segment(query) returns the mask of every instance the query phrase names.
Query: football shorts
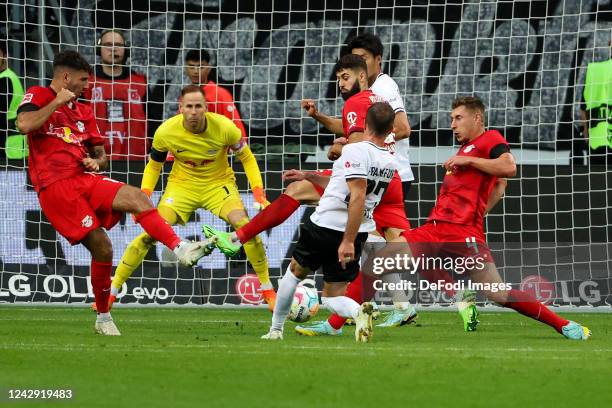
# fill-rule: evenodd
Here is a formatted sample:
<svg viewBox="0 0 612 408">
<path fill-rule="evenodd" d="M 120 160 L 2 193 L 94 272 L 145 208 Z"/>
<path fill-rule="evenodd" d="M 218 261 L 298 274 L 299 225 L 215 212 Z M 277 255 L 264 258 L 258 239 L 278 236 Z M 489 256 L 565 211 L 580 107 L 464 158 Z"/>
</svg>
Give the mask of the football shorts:
<svg viewBox="0 0 612 408">
<path fill-rule="evenodd" d="M 231 211 L 238 210 L 244 210 L 244 206 L 240 197 L 236 184 L 233 180 L 229 180 L 224 183 L 219 183 L 206 188 L 201 187 L 197 188 L 193 186 L 170 181 L 167 185 L 163 195 L 157 207 L 169 207 L 178 215 L 178 223 L 185 224 L 189 219 L 194 211 L 201 208 L 211 212 L 216 216 L 228 222 L 227 216 Z"/>
<path fill-rule="evenodd" d="M 325 282 L 351 282 L 356 278 L 360 268 L 359 261 L 363 246 L 369 233 L 358 233 L 354 243 L 356 259 L 346 263 L 346 269 L 343 269 L 338 259 L 338 249 L 343 238 L 344 232 L 321 227 L 315 224 L 307 217 L 300 231 L 300 236 L 292 255 L 292 256 L 302 267 L 306 267 L 313 271 L 317 271 L 321 267 Z"/>
<path fill-rule="evenodd" d="M 112 210 L 112 204 L 117 192 L 126 184 L 97 174 L 86 173 L 73 177 L 59 180 L 43 189 L 39 194 L 39 201 L 43 212 L 53 227 L 74 246 L 82 241 L 89 232 L 100 227 L 111 229 L 122 217 L 124 213 Z"/>
</svg>

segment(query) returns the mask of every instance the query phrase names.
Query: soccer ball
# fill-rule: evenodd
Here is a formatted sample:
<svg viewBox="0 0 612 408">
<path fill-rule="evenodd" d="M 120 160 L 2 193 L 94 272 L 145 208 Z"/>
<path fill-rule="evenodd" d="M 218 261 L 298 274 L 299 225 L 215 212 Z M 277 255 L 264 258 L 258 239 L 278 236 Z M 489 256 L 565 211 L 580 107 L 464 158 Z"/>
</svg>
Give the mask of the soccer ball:
<svg viewBox="0 0 612 408">
<path fill-rule="evenodd" d="M 298 323 L 302 323 L 308 321 L 314 316 L 315 316 L 319 309 L 319 299 L 314 280 L 310 279 L 306 279 L 297 286 L 294 297 L 288 317 L 291 320 Z"/>
</svg>

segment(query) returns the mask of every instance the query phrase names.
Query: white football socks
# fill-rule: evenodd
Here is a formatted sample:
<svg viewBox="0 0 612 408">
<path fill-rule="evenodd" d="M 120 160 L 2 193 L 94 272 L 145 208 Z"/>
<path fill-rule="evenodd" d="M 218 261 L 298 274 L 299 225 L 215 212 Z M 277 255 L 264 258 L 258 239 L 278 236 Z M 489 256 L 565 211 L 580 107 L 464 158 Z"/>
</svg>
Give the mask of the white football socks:
<svg viewBox="0 0 612 408">
<path fill-rule="evenodd" d="M 112 321 L 112 318 L 109 311 L 105 313 L 98 313 L 96 321 L 100 323 L 108 321 Z"/>
<path fill-rule="evenodd" d="M 321 297 L 321 301 L 323 306 L 328 308 L 334 313 L 344 318 L 351 318 L 355 319 L 359 312 L 360 304 L 350 298 L 346 296 L 336 296 L 334 297 Z"/>
<path fill-rule="evenodd" d="M 290 310 L 293 300 L 296 288 L 301 280 L 292 273 L 289 265 L 286 272 L 278 284 L 277 297 L 272 318 L 272 329 L 283 331 L 284 323 Z"/>
<path fill-rule="evenodd" d="M 395 306 L 402 309 L 406 309 L 410 307 L 410 299 L 404 290 L 400 289 L 388 289 L 387 291 L 391 296 L 393 302 Z M 401 275 L 398 273 L 393 273 L 391 274 L 383 274 L 381 278 L 384 283 L 389 284 L 393 284 L 393 287 L 399 288 L 401 284 Z"/>
</svg>

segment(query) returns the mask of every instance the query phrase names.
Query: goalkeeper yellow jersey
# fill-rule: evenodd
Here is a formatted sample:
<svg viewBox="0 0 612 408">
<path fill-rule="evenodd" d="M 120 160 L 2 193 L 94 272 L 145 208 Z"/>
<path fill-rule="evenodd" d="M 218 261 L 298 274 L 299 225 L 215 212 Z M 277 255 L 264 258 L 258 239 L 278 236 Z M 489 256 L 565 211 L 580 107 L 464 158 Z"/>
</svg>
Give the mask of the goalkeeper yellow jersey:
<svg viewBox="0 0 612 408">
<path fill-rule="evenodd" d="M 174 157 L 174 162 L 169 177 L 169 181 L 194 184 L 200 186 L 207 184 L 235 180 L 234 172 L 228 162 L 228 148 L 233 147 L 237 150 L 241 145 L 242 134 L 232 121 L 224 116 L 216 113 L 206 112 L 206 128 L 204 132 L 197 134 L 187 131 L 183 126 L 183 115 L 179 114 L 167 120 L 159 127 L 155 133 L 152 146 L 155 150 L 162 152 L 170 152 Z"/>
</svg>

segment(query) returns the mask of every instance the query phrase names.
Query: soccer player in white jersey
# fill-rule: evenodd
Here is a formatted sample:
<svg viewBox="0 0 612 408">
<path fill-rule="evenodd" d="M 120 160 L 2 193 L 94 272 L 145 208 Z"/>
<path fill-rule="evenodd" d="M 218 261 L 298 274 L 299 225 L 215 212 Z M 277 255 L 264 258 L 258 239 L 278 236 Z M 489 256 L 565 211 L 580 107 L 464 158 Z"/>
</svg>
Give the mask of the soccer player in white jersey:
<svg viewBox="0 0 612 408">
<path fill-rule="evenodd" d="M 371 303 L 360 304 L 345 295 L 348 283 L 355 279 L 359 271 L 359 258 L 368 234 L 376 229 L 372 213 L 380 201 L 396 170 L 396 163 L 384 146 L 385 138 L 393 129 L 394 111 L 387 102 L 376 102 L 367 110 L 364 140 L 344 147 L 342 154 L 334 164 L 331 177 L 315 211 L 301 228 L 300 237 L 293 252 L 291 261 L 285 274 L 280 281 L 270 331 L 261 338 L 271 340 L 282 340 L 284 324 L 291 306 L 297 284 L 321 267 L 324 279 L 321 301 L 324 306 L 341 316 L 354 319 L 356 324 L 355 335 L 356 341 L 368 342 L 372 335 L 372 317 L 373 307 Z"/>
<path fill-rule="evenodd" d="M 383 45 L 379 37 L 370 33 L 364 33 L 353 38 L 348 44 L 348 50 L 353 54 L 361 56 L 365 61 L 367 66 L 369 89 L 389 103 L 395 112 L 394 130 L 387 140 L 387 146 L 394 150 L 395 158 L 398 165 L 398 172 L 403 185 L 404 201 L 408 201 L 408 193 L 414 177 L 409 160 L 409 138 L 411 130 L 408 118 L 405 110 L 404 103 L 397 84 L 390 76 L 382 72 L 382 59 L 384 50 Z"/>
</svg>

